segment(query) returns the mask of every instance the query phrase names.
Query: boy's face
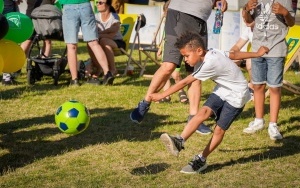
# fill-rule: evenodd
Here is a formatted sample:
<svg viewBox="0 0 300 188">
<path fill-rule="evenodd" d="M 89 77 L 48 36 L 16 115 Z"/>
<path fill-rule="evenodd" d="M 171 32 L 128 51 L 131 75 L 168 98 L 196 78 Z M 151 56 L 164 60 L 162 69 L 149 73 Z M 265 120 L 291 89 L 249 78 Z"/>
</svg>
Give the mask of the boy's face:
<svg viewBox="0 0 300 188">
<path fill-rule="evenodd" d="M 192 67 L 196 65 L 198 62 L 202 62 L 202 58 L 201 58 L 203 54 L 203 49 L 199 48 L 192 48 L 188 46 L 183 47 L 185 48 L 180 49 L 180 53 L 181 53 L 184 59 L 184 61 Z"/>
</svg>

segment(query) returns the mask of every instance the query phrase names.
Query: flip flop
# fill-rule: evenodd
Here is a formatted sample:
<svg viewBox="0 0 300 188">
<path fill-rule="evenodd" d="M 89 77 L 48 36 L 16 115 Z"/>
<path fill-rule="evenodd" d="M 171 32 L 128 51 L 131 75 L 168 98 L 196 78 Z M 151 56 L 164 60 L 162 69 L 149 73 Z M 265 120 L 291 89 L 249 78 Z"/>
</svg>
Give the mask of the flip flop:
<svg viewBox="0 0 300 188">
<path fill-rule="evenodd" d="M 187 96 L 185 91 L 181 91 L 177 94 L 179 95 L 179 100 L 181 103 L 188 104 L 189 102 L 189 100 Z"/>
<path fill-rule="evenodd" d="M 156 102 L 157 103 L 170 103 L 171 101 L 171 97 L 166 97 L 164 98 L 163 98 Z"/>
</svg>

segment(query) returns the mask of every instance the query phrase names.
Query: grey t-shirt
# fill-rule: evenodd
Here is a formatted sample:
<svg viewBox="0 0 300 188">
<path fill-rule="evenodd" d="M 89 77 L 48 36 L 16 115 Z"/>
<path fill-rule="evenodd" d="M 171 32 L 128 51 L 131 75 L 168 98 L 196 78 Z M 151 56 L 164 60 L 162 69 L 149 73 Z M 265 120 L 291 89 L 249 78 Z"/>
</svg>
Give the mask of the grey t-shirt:
<svg viewBox="0 0 300 188">
<path fill-rule="evenodd" d="M 290 14 L 294 16 L 294 13 L 292 8 L 292 4 L 291 0 L 258 0 L 259 4 L 254 10 L 255 11 L 250 12 L 254 17 L 255 21 L 255 25 L 253 31 L 252 51 L 257 51 L 260 46 L 266 46 L 270 49 L 269 53 L 264 55 L 263 57 L 285 57 L 287 54 L 287 45 L 285 39 L 288 32 L 288 27 L 285 23 L 285 21 L 282 15 L 275 15 L 272 11 L 272 3 L 277 2 L 284 6 L 290 13 Z"/>
<path fill-rule="evenodd" d="M 214 0 L 171 0 L 171 1 L 168 8 L 182 12 L 188 14 L 195 16 L 202 19 L 202 20 L 207 21 L 212 11 L 212 7 L 214 2 Z"/>
</svg>

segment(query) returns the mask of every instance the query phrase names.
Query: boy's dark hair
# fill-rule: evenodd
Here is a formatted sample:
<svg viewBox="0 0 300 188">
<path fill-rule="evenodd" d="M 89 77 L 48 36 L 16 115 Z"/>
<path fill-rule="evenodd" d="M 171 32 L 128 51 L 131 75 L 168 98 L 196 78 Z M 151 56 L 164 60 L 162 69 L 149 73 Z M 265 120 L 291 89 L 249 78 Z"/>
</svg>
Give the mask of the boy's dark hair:
<svg viewBox="0 0 300 188">
<path fill-rule="evenodd" d="M 175 47 L 179 49 L 181 49 L 185 47 L 186 46 L 191 47 L 189 48 L 195 49 L 201 47 L 199 48 L 205 49 L 205 46 L 203 40 L 199 34 L 194 32 L 185 32 L 178 38 L 177 39 L 176 44 L 175 42 Z"/>
</svg>

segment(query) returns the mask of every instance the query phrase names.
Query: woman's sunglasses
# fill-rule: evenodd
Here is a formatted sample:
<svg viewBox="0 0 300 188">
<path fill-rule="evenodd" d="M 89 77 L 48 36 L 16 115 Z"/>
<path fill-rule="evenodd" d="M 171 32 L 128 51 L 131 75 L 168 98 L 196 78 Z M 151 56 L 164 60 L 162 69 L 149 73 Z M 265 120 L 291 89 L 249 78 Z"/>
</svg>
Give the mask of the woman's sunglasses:
<svg viewBox="0 0 300 188">
<path fill-rule="evenodd" d="M 101 5 L 105 4 L 107 2 L 97 1 L 94 3 Z"/>
</svg>

